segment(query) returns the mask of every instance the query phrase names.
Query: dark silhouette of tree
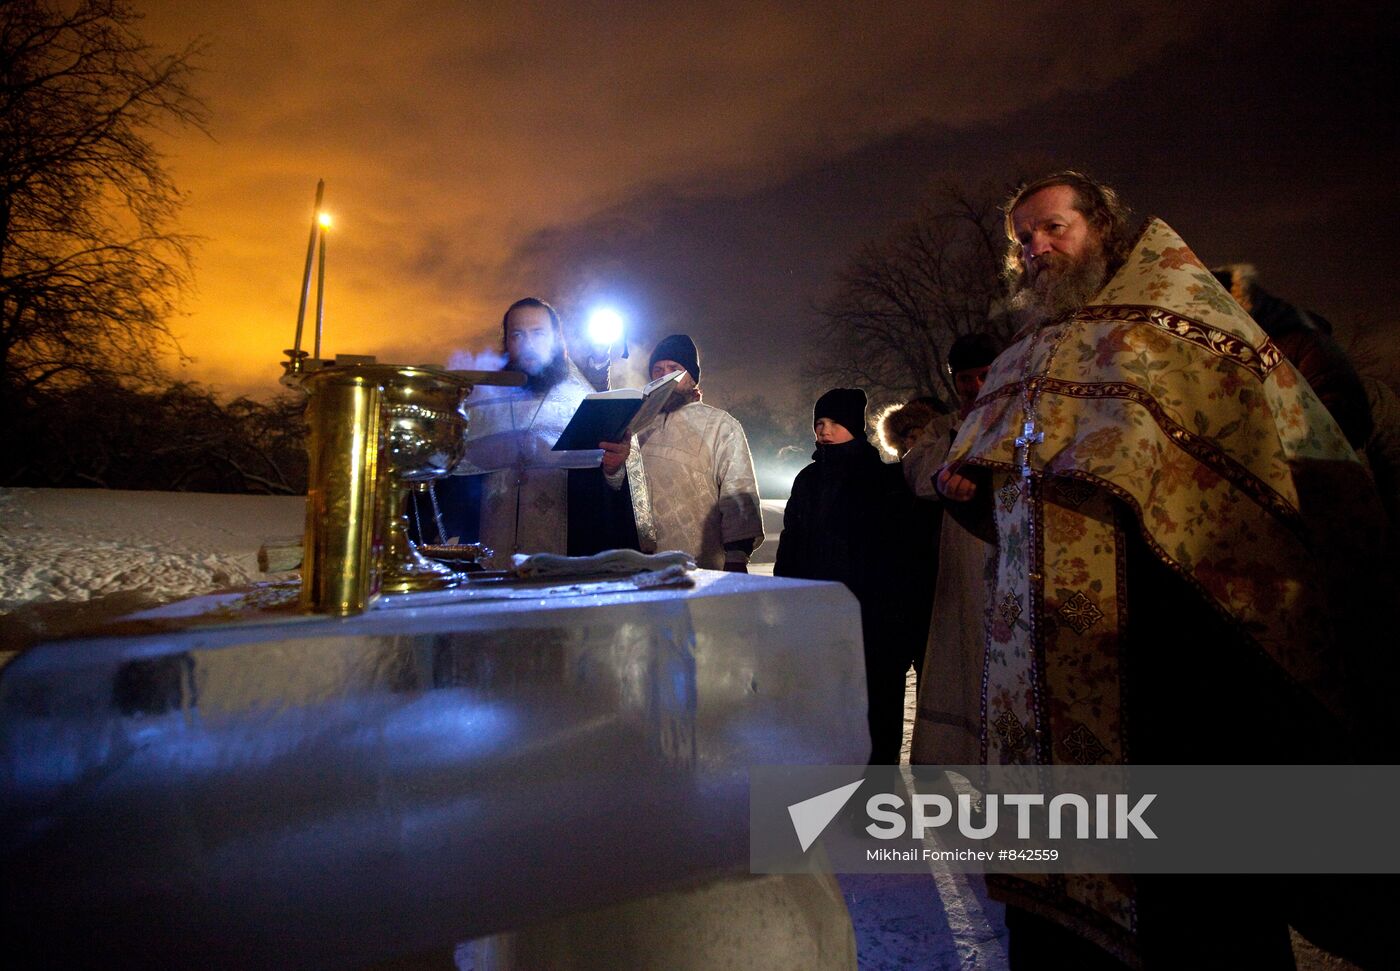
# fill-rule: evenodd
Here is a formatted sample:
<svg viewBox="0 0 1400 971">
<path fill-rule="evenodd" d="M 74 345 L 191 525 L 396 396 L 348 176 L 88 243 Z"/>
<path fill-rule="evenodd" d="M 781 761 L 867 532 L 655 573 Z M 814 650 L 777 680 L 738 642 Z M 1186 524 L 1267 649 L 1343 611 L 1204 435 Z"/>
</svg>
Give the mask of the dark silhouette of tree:
<svg viewBox="0 0 1400 971">
<path fill-rule="evenodd" d="M 895 227 L 886 237 L 864 244 L 838 277 L 834 293 L 821 307 L 809 375 L 827 384 L 864 387 L 874 403 L 930 395 L 948 409 L 957 398 L 945 365 L 947 349 L 959 335 L 986 331 L 1004 345 L 1011 335 L 1012 326 L 1005 312 L 1001 268 L 1005 245 L 1000 204 L 1010 193 L 1009 187 L 987 184 L 974 191 L 944 182 L 912 219 Z"/>
<path fill-rule="evenodd" d="M 198 44 L 173 53 L 154 51 L 136 31 L 140 17 L 122 0 L 80 0 L 76 4 L 26 0 L 0 3 L 0 395 L 9 406 L 45 387 L 73 387 L 85 381 L 121 378 L 149 381 L 158 378 L 160 353 L 179 350 L 167 322 L 190 282 L 190 238 L 172 228 L 182 200 L 152 139 L 160 130 L 190 126 L 203 130 L 207 111 L 189 87 Z"/>
<path fill-rule="evenodd" d="M 102 376 L 71 387 L 37 390 L 24 402 L 0 452 L 0 486 L 85 487 L 229 493 L 300 494 L 306 490 L 305 396 L 291 392 L 264 403 L 244 397 L 222 404 L 210 390 L 189 382 L 145 391 Z"/>
</svg>

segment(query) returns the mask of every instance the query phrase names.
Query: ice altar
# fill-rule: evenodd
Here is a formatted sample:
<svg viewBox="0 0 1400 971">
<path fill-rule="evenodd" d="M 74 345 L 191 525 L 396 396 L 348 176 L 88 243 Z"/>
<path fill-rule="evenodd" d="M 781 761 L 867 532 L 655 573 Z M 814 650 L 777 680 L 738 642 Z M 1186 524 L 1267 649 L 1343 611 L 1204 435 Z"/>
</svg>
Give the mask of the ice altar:
<svg viewBox="0 0 1400 971">
<path fill-rule="evenodd" d="M 221 621 L 229 598 L 208 597 L 144 613 L 102 636 L 33 646 L 0 672 L 0 851 L 6 940 L 58 957 L 135 964 L 155 953 L 167 964 L 338 967 L 442 950 L 463 940 L 747 870 L 747 765 L 771 763 L 864 761 L 867 749 L 858 611 L 849 593 L 835 585 L 702 572 L 690 590 L 589 592 L 588 585 L 516 587 L 509 596 L 375 610 L 347 618 L 279 614 Z"/>
</svg>

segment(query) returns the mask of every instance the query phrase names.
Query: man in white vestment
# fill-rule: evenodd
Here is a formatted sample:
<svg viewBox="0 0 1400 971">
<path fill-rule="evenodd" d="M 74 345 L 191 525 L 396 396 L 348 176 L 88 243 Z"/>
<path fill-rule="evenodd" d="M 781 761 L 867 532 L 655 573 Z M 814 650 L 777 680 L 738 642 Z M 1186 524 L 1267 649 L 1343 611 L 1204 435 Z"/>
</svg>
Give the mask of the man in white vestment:
<svg viewBox="0 0 1400 971">
<path fill-rule="evenodd" d="M 652 381 L 675 371 L 685 371 L 662 414 L 638 435 L 655 521 L 658 550 L 682 550 L 691 554 L 701 568 L 745 572 L 750 555 L 764 540 L 759 493 L 747 439 L 740 423 L 726 412 L 701 402 L 699 351 L 690 336 L 679 334 L 662 339 L 651 355 L 649 367 Z"/>
<path fill-rule="evenodd" d="M 507 368 L 527 374 L 527 386 L 518 389 L 478 386 L 467 402 L 469 421 L 465 456 L 449 482 L 459 492 L 443 531 L 464 540 L 476 539 L 493 551 L 490 567 L 508 567 L 512 554 L 555 553 L 581 556 L 613 548 L 652 549 L 646 483 L 642 477 L 640 455 L 627 443 L 603 443 L 595 450 L 553 451 L 552 446 L 592 387 L 569 357 L 561 322 L 555 309 L 544 301 L 530 296 L 510 305 L 502 321 Z"/>
</svg>

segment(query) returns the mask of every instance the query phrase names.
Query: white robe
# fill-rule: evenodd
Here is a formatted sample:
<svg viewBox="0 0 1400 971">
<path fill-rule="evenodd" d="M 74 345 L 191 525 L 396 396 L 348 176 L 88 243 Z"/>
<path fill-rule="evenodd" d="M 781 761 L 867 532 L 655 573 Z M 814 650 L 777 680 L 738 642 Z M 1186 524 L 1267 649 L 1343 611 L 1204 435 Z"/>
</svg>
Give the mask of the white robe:
<svg viewBox="0 0 1400 971">
<path fill-rule="evenodd" d="M 507 568 L 514 553 L 568 553 L 568 470 L 596 468 L 601 464 L 602 450 L 553 451 L 552 447 L 585 396 L 594 390 L 572 362 L 567 377 L 544 394 L 521 389 L 478 386 L 468 400 L 468 425 L 465 457 L 453 472 L 460 475 L 483 475 L 480 541 L 495 553 L 487 564 L 493 568 Z M 640 481 L 640 460 L 629 459 L 628 478 L 632 485 L 634 505 L 645 502 L 645 484 Z"/>
<path fill-rule="evenodd" d="M 969 532 L 952 517 L 944 515 L 940 535 L 939 564 L 928 641 L 920 679 L 918 703 L 910 758 L 911 764 L 971 765 L 980 763 L 981 692 L 985 646 L 986 577 L 995 560 L 995 548 Z M 917 443 L 903 461 L 910 487 L 924 499 L 940 499 L 931 478 L 944 461 L 957 430 L 956 418 L 936 419 L 928 437 Z"/>
<path fill-rule="evenodd" d="M 702 569 L 723 569 L 725 543 L 753 537 L 755 549 L 763 541 L 763 531 L 759 495 L 749 446 L 741 424 L 728 413 L 696 401 L 659 417 L 638 435 L 655 520 L 658 550 L 681 550 L 691 554 Z"/>
</svg>

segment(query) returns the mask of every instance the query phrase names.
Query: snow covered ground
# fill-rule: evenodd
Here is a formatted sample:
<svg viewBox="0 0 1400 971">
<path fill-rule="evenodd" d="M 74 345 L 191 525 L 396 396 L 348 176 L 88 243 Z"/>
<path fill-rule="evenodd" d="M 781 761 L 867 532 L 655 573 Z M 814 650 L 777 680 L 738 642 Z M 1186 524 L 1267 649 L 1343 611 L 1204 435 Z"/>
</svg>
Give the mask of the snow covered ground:
<svg viewBox="0 0 1400 971">
<path fill-rule="evenodd" d="M 46 633 L 55 634 L 148 606 L 267 578 L 257 568 L 257 549 L 267 539 L 301 534 L 305 504 L 304 498 L 62 489 L 0 489 L 0 646 L 15 649 Z"/>
<path fill-rule="evenodd" d="M 0 615 L 33 604 L 90 602 L 122 592 L 140 592 L 154 600 L 166 601 L 259 580 L 256 552 L 266 539 L 300 535 L 303 526 L 304 498 L 74 489 L 0 489 Z M 771 563 L 776 552 L 785 500 L 765 500 L 762 505 L 767 539 L 755 556 L 755 563 Z"/>
</svg>

